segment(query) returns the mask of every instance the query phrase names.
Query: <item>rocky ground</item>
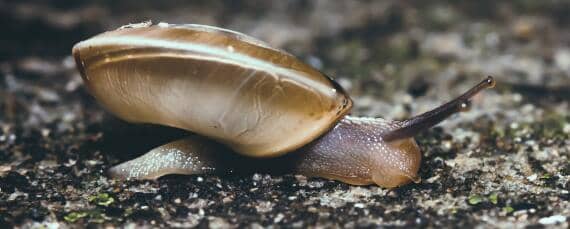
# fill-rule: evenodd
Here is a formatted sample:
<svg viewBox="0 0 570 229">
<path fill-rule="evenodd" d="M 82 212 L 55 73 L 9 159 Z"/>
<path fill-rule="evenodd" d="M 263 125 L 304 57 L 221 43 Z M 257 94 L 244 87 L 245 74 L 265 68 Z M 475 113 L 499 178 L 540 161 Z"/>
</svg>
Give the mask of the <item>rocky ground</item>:
<svg viewBox="0 0 570 229">
<path fill-rule="evenodd" d="M 446 1 L 391 2 L 387 1 L 196 1 L 195 5 L 180 1 L 96 1 L 20 1 L 0 0 L 0 225 L 23 227 L 135 226 L 198 227 L 378 227 L 539 227 L 568 228 L 570 224 L 570 15 L 570 3 L 565 1 L 513 1 L 507 4 L 493 1 L 471 1 L 450 6 Z M 200 23 L 221 26 L 250 34 L 288 51 L 332 76 L 350 93 L 355 102 L 354 115 L 402 119 L 427 110 L 459 94 L 490 74 L 499 82 L 495 89 L 486 91 L 474 101 L 473 108 L 416 137 L 424 153 L 420 174 L 422 182 L 391 190 L 370 186 L 353 186 L 333 181 L 296 175 L 257 174 L 226 176 L 168 176 L 155 181 L 116 181 L 105 176 L 105 171 L 111 166 L 136 156 L 153 147 L 186 134 L 182 131 L 152 126 L 127 124 L 110 116 L 87 94 L 70 55 L 71 46 L 80 40 L 127 23 L 149 20 L 176 23 Z"/>
</svg>

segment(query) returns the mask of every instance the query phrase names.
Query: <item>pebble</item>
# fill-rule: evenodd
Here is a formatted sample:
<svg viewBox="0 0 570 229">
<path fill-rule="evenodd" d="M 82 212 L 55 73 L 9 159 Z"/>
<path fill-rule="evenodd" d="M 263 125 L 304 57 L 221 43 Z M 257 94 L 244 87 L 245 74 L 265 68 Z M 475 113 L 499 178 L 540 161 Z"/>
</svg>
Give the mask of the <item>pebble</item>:
<svg viewBox="0 0 570 229">
<path fill-rule="evenodd" d="M 256 181 L 260 181 L 262 179 L 262 175 L 257 173 L 256 173 L 252 176 L 252 180 Z"/>
<path fill-rule="evenodd" d="M 569 73 L 570 73 L 570 50 L 566 49 L 560 49 L 556 51 L 554 58 L 555 62 L 557 67 Z"/>
<path fill-rule="evenodd" d="M 19 198 L 17 197 L 24 197 L 22 198 L 26 199 L 28 198 L 28 194 L 20 191 L 16 191 L 9 195 L 9 198 L 8 196 L 7 201 L 13 201 L 17 199 Z"/>
<path fill-rule="evenodd" d="M 272 202 L 268 201 L 258 201 L 257 204 L 257 206 L 255 206 L 257 212 L 262 213 L 266 213 L 272 211 L 274 204 Z"/>
<path fill-rule="evenodd" d="M 442 34 L 432 34 L 427 37 L 422 45 L 422 48 L 427 54 L 447 58 L 458 58 L 464 56 L 470 52 L 465 45 L 462 38 L 460 34 L 454 33 L 444 33 Z"/>
<path fill-rule="evenodd" d="M 433 183 L 437 181 L 437 179 L 438 181 L 440 177 L 439 174 L 438 175 L 431 177 L 426 180 L 427 183 Z"/>
<path fill-rule="evenodd" d="M 365 208 L 365 205 L 362 203 L 357 203 L 353 205 L 355 206 L 353 207 L 358 208 L 362 208 L 360 209 Z"/>
<path fill-rule="evenodd" d="M 570 123 L 565 123 L 563 127 L 563 132 L 566 133 L 570 133 Z"/>
<path fill-rule="evenodd" d="M 215 217 L 208 217 L 209 219 L 209 227 L 212 228 L 230 228 L 230 224 L 225 220 L 223 218 Z"/>
<path fill-rule="evenodd" d="M 280 213 L 274 218 L 274 223 L 278 223 L 282 221 L 284 217 L 284 214 Z"/>
<path fill-rule="evenodd" d="M 9 172 L 12 168 L 12 166 L 8 165 L 0 165 L 0 175 L 2 175 L 7 172 Z"/>
<path fill-rule="evenodd" d="M 546 225 L 550 225 L 560 223 L 562 223 L 566 221 L 566 216 L 558 215 L 553 215 L 553 216 L 541 218 L 538 222 L 541 224 Z"/>
<path fill-rule="evenodd" d="M 553 110 L 545 109 L 540 102 L 523 106 L 530 99 L 525 91 L 490 90 L 481 96 L 484 106 L 451 119 L 463 125 L 456 132 L 444 124 L 440 128 L 454 136 L 452 140 L 437 141 L 420 145 L 426 156 L 425 163 L 437 167 L 422 167 L 420 173 L 428 183 L 414 184 L 391 191 L 373 186 L 355 187 L 324 179 L 290 175 L 273 177 L 260 175 L 225 178 L 200 177 L 166 178 L 146 183 L 113 181 L 114 186 L 102 185 L 92 178 L 102 176 L 104 170 L 125 157 L 115 156 L 107 136 L 83 143 L 85 131 L 101 132 L 101 107 L 83 101 L 87 96 L 73 58 L 67 54 L 63 62 L 46 61 L 25 63 L 29 71 L 45 71 L 51 65 L 65 67 L 60 77 L 53 77 L 54 83 L 32 82 L 50 90 L 28 94 L 33 100 L 17 93 L 28 87 L 28 80 L 15 70 L 15 77 L 8 71 L 0 74 L 0 91 L 16 90 L 15 96 L 22 104 L 31 104 L 37 99 L 44 101 L 63 100 L 57 103 L 40 104 L 31 114 L 32 126 L 45 137 L 36 141 L 24 132 L 28 128 L 9 122 L 17 129 L 0 133 L 0 151 L 4 159 L 14 163 L 3 163 L 0 174 L 28 170 L 32 187 L 28 191 L 30 200 L 20 201 L 22 197 L 12 196 L 22 208 L 8 207 L 6 217 L 9 222 L 29 221 L 28 215 L 14 214 L 26 206 L 46 207 L 46 221 L 59 221 L 68 209 L 92 209 L 90 205 L 79 208 L 61 207 L 62 203 L 81 202 L 81 195 L 86 192 L 112 190 L 120 204 L 108 209 L 98 208 L 104 212 L 136 210 L 142 203 L 148 210 L 133 220 L 115 212 L 102 226 L 150 227 L 148 221 L 158 227 L 177 227 L 173 223 L 182 222 L 183 227 L 240 227 L 249 225 L 253 228 L 271 227 L 274 222 L 286 227 L 385 227 L 395 226 L 420 227 L 427 224 L 448 227 L 454 223 L 475 227 L 495 226 L 505 228 L 504 223 L 510 224 L 511 228 L 523 228 L 529 224 L 564 224 L 568 219 L 568 202 L 565 198 L 568 176 L 563 172 L 567 151 L 555 141 L 546 148 L 543 141 L 525 132 L 532 118 L 541 123 Z M 413 116 L 425 104 L 436 106 L 442 96 L 453 96 L 458 90 L 429 92 L 423 98 L 414 98 L 398 89 L 408 83 L 399 81 L 415 73 L 408 73 L 406 68 L 418 69 L 435 85 L 445 81 L 452 86 L 463 85 L 465 79 L 484 72 L 497 75 L 501 82 L 530 83 L 565 80 L 570 66 L 570 50 L 554 38 L 547 46 L 553 48 L 552 63 L 544 61 L 539 52 L 545 43 L 539 39 L 526 43 L 512 42 L 508 29 L 492 20 L 472 23 L 463 19 L 470 15 L 457 15 L 462 24 L 437 32 L 422 27 L 423 9 L 401 10 L 409 6 L 390 7 L 390 3 L 378 1 L 383 7 L 366 7 L 367 17 L 347 6 L 341 8 L 357 19 L 339 29 L 343 36 L 333 36 L 314 31 L 327 42 L 301 53 L 301 56 L 313 51 L 327 60 L 309 56 L 306 62 L 333 75 L 344 88 L 350 90 L 356 77 L 372 77 L 369 68 L 387 75 L 380 78 L 398 82 L 382 86 L 393 86 L 400 91 L 383 100 L 374 95 L 353 93 L 357 114 L 393 119 Z M 419 50 L 461 57 L 448 62 L 433 62 L 434 55 L 419 53 L 415 59 L 397 63 L 392 60 L 384 61 L 372 38 L 360 40 L 361 29 L 366 29 L 369 22 L 384 29 L 384 19 L 404 20 L 398 29 L 405 39 L 412 39 L 422 45 Z M 486 116 L 506 134 L 500 141 L 513 146 L 486 154 L 472 153 L 480 144 L 482 152 L 493 146 L 484 141 L 474 140 L 478 135 L 486 139 L 486 129 L 474 129 L 466 119 L 471 114 L 477 117 Z M 360 46 L 347 51 L 356 51 L 356 64 L 364 67 L 363 73 L 355 72 L 343 64 L 317 50 L 342 43 L 347 38 Z M 497 206 L 488 208 L 465 208 L 464 195 L 476 190 L 502 192 L 504 198 Z M 528 172 L 526 156 L 537 158 L 556 180 L 556 184 L 549 186 L 538 185 L 543 173 Z M 500 217 L 502 206 L 526 201 L 535 208 L 516 212 L 511 208 Z M 333 11 L 334 19 L 317 14 L 313 16 L 333 25 L 349 23 Z M 330 12 L 329 1 L 310 1 L 307 8 Z M 37 163 L 28 159 L 31 152 L 45 149 L 46 157 Z M 521 37 L 540 35 L 528 32 L 534 24 L 518 24 Z M 440 50 L 424 50 L 427 39 L 439 39 Z M 299 34 L 275 25 L 272 31 L 278 30 L 300 40 Z M 477 37 L 467 33 L 474 24 L 484 25 Z M 59 125 L 68 126 L 77 130 L 61 136 Z M 56 227 L 76 227 L 89 223 L 87 219 L 76 225 L 54 223 Z M 432 129 L 417 137 L 420 144 L 436 130 Z M 455 7 L 444 7 L 442 12 L 447 24 L 456 22 L 444 15 Z M 475 169 L 468 181 L 463 174 L 467 167 Z M 381 33 L 377 42 L 383 42 L 392 35 Z M 478 62 L 472 70 L 461 61 Z M 560 35 L 565 39 L 569 29 L 560 27 Z M 42 125 L 42 119 L 51 120 L 54 113 L 54 124 Z M 570 123 L 560 126 L 565 133 L 570 133 Z M 439 152 L 439 146 L 451 151 L 458 147 L 452 154 Z M 227 27 L 245 28 L 228 20 Z M 271 209 L 269 213 L 255 213 L 258 200 L 261 212 Z M 561 106 L 557 113 L 566 114 L 567 106 Z M 415 29 L 415 36 L 407 30 L 410 24 Z M 508 127 L 513 122 L 518 125 L 512 132 Z M 489 48 L 481 50 L 481 38 Z M 346 5 L 363 4 L 344 0 Z M 7 68 L 10 64 L 0 63 L 0 69 Z M 269 12 L 281 19 L 280 12 Z M 481 64 L 482 59 L 488 59 L 489 65 Z M 292 10 L 295 4 L 283 3 Z M 532 213 L 548 210 L 539 216 Z M 513 55 L 503 61 L 502 55 Z M 463 148 L 461 143 L 472 143 Z M 74 170 L 61 167 L 62 163 Z M 259 188 L 253 188 L 252 179 Z M 181 194 L 189 197 L 175 198 Z M 264 3 L 258 7 L 265 10 Z"/>
<path fill-rule="evenodd" d="M 533 174 L 533 175 L 527 177 L 528 180 L 532 182 L 536 180 L 538 177 L 538 175 L 537 174 Z"/>
</svg>

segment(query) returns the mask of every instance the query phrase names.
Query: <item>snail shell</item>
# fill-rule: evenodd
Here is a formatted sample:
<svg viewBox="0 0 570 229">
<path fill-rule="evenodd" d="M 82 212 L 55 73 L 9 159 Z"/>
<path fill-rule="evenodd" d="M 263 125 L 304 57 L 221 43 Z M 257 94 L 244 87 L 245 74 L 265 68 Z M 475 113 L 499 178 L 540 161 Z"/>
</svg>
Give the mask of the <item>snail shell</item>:
<svg viewBox="0 0 570 229">
<path fill-rule="evenodd" d="M 277 156 L 296 149 L 312 141 L 328 130 L 351 109 L 352 101 L 334 81 L 286 52 L 270 47 L 261 41 L 237 32 L 203 25 L 171 25 L 162 23 L 157 25 L 146 24 L 127 27 L 104 33 L 77 44 L 73 49 L 73 54 L 78 64 L 88 90 L 106 109 L 123 119 L 132 122 L 160 124 L 184 129 L 214 139 L 247 156 L 262 157 Z"/>
</svg>

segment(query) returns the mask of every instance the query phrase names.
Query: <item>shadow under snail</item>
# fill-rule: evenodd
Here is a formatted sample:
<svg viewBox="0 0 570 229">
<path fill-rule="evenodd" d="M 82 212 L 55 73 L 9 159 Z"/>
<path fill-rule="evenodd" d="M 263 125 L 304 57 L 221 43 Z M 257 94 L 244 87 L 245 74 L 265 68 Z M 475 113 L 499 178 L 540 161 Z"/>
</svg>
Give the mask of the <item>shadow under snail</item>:
<svg viewBox="0 0 570 229">
<path fill-rule="evenodd" d="M 76 44 L 73 48 L 73 55 L 88 90 L 102 106 L 115 115 L 129 122 L 158 124 L 187 130 L 195 134 L 189 137 L 162 145 L 137 158 L 118 165 L 110 169 L 111 176 L 119 178 L 154 179 L 167 174 L 184 174 L 223 173 L 239 167 L 248 167 L 252 164 L 260 164 L 271 170 L 286 167 L 290 172 L 332 179 L 356 185 L 376 184 L 382 187 L 396 187 L 413 181 L 419 182 L 418 172 L 421 160 L 421 152 L 413 137 L 417 133 L 433 126 L 455 113 L 468 109 L 472 97 L 485 88 L 493 87 L 495 82 L 490 76 L 457 98 L 430 111 L 403 121 L 390 121 L 379 118 L 353 117 L 347 115 L 353 105 L 351 99 L 336 82 L 288 53 L 249 36 L 229 30 L 210 26 L 190 24 L 184 25 L 142 23 L 122 27 L 113 31 L 106 32 Z M 260 158 L 243 162 L 245 158 Z"/>
</svg>

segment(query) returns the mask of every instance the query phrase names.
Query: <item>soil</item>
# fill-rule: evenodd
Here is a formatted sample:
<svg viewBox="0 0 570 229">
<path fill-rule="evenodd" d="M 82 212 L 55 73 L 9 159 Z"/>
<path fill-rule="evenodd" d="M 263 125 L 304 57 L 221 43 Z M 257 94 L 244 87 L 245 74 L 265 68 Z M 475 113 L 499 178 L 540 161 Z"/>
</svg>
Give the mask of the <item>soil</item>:
<svg viewBox="0 0 570 229">
<path fill-rule="evenodd" d="M 0 224 L 9 227 L 105 227 L 109 226 L 180 227 L 252 227 L 426 227 L 569 228 L 570 219 L 570 1 L 469 1 L 453 4 L 449 1 L 244 1 L 158 1 L 0 0 L 0 135 Z M 497 78 L 497 87 L 475 98 L 471 111 L 456 116 L 416 137 L 424 156 L 419 175 L 423 181 L 394 189 L 372 186 L 352 186 L 335 181 L 292 174 L 279 175 L 260 173 L 226 176 L 167 176 L 154 181 L 122 181 L 110 179 L 104 173 L 112 166 L 135 157 L 154 147 L 187 134 L 183 131 L 163 127 L 126 123 L 105 112 L 86 91 L 70 53 L 73 44 L 96 34 L 127 24 L 148 20 L 156 22 L 209 24 L 244 32 L 290 52 L 336 79 L 354 99 L 353 115 L 401 119 L 426 111 L 458 95 L 488 75 Z"/>
</svg>

